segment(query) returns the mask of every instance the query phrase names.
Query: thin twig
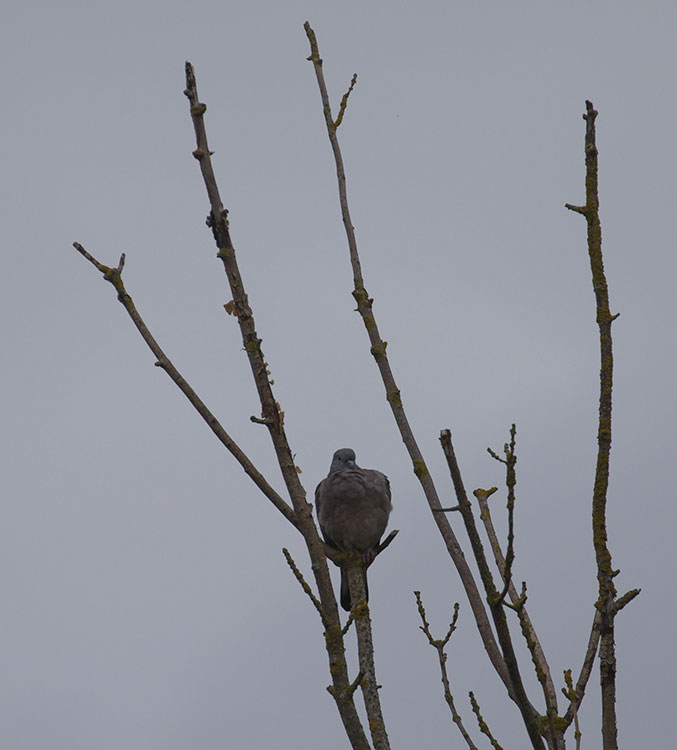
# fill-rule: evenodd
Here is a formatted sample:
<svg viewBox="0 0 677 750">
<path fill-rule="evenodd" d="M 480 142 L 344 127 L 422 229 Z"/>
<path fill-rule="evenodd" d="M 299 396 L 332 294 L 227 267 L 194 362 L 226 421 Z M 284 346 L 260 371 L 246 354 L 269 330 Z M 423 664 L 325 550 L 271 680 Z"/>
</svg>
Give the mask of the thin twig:
<svg viewBox="0 0 677 750">
<path fill-rule="evenodd" d="M 447 512 L 451 512 L 460 511 L 460 507 L 461 506 L 457 505 L 449 507 L 445 508 L 435 508 L 434 507 L 433 512 L 440 512 L 438 513 Z"/>
<path fill-rule="evenodd" d="M 355 692 L 357 688 L 361 685 L 364 677 L 364 673 L 360 670 L 354 681 L 350 684 L 350 688 L 351 694 Z"/>
<path fill-rule="evenodd" d="M 377 545 L 373 551 L 373 556 L 374 558 L 384 551 L 391 543 L 395 538 L 400 531 L 396 529 L 390 532 L 386 538 Z"/>
<path fill-rule="evenodd" d="M 574 736 L 576 744 L 576 750 L 580 750 L 581 744 L 581 735 L 577 711 L 580 704 L 580 698 L 573 687 L 571 669 L 564 670 L 564 677 L 566 685 L 566 689 L 562 687 L 562 692 L 566 698 L 570 701 L 570 704 L 573 708 L 573 717 L 575 730 L 574 732 Z"/>
<path fill-rule="evenodd" d="M 459 610 L 459 604 L 455 603 L 453 617 L 446 635 L 443 639 L 433 639 L 422 601 L 420 591 L 414 591 L 419 614 L 423 624 L 420 628 L 426 636 L 430 645 L 435 649 L 438 655 L 445 700 L 450 708 L 453 721 L 457 726 L 470 750 L 478 750 L 464 726 L 461 717 L 456 708 L 451 689 L 446 667 L 447 655 L 444 649 L 456 627 Z"/>
<path fill-rule="evenodd" d="M 614 610 L 615 614 L 616 614 L 635 598 L 635 597 L 639 595 L 642 589 L 632 589 L 622 596 L 615 600 Z"/>
<path fill-rule="evenodd" d="M 574 715 L 581 703 L 585 694 L 587 684 L 592 673 L 592 669 L 599 645 L 602 618 L 600 611 L 596 609 L 580 673 L 575 686 L 576 700 L 570 703 L 564 716 L 564 720 L 568 728 L 572 721 Z"/>
<path fill-rule="evenodd" d="M 357 81 L 357 74 L 354 74 L 351 80 L 350 86 L 346 92 L 342 97 L 339 109 L 339 113 L 334 123 L 334 131 L 338 128 L 342 122 L 346 109 L 349 97 Z"/>
<path fill-rule="evenodd" d="M 503 569 L 500 571 L 504 582 L 504 586 L 499 597 L 499 601 L 503 602 L 510 586 L 512 577 L 512 567 L 514 560 L 514 517 L 516 474 L 515 467 L 517 459 L 515 449 L 516 427 L 513 423 L 510 430 L 510 443 L 504 446 L 505 459 L 503 462 L 506 466 L 506 483 L 508 499 L 507 501 L 508 521 L 508 528 L 507 549 Z"/>
<path fill-rule="evenodd" d="M 349 614 L 346 622 L 342 629 L 342 634 L 345 636 L 348 632 L 351 626 L 354 622 L 353 612 L 351 611 Z"/>
<path fill-rule="evenodd" d="M 325 626 L 329 625 L 330 623 L 325 616 L 320 602 L 314 594 L 311 588 L 298 568 L 287 548 L 283 548 L 282 551 L 285 558 L 294 575 L 300 584 L 303 590 L 310 599 L 318 612 Z"/>
<path fill-rule="evenodd" d="M 476 717 L 480 731 L 488 737 L 494 750 L 502 750 L 502 747 L 493 736 L 489 728 L 481 714 L 479 705 L 475 698 L 474 693 L 470 690 L 469 695 L 472 709 Z"/>
</svg>

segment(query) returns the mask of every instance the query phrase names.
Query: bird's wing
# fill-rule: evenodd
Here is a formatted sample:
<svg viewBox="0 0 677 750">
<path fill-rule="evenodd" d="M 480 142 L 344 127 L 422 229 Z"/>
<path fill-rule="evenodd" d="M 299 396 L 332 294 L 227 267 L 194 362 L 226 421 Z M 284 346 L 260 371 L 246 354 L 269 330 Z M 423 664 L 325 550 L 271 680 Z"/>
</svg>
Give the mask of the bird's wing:
<svg viewBox="0 0 677 750">
<path fill-rule="evenodd" d="M 333 547 L 337 547 L 333 541 L 328 533 L 322 518 L 322 510 L 324 506 L 322 495 L 322 490 L 326 480 L 322 480 L 317 486 L 315 490 L 315 512 L 322 535 L 326 543 Z"/>
<path fill-rule="evenodd" d="M 385 484 L 387 495 L 389 500 L 392 500 L 390 483 L 387 476 L 384 474 L 382 474 Z"/>
</svg>

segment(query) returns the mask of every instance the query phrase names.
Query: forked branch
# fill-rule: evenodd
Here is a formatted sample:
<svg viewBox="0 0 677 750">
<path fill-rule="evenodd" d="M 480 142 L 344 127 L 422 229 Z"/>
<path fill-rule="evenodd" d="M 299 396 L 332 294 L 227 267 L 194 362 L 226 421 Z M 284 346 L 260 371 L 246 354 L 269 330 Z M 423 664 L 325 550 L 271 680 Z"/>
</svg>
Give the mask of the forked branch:
<svg viewBox="0 0 677 750">
<path fill-rule="evenodd" d="M 454 613 L 447 633 L 443 639 L 434 639 L 431 633 L 420 591 L 414 591 L 418 610 L 422 623 L 420 627 L 428 640 L 429 644 L 437 651 L 445 699 L 451 711 L 453 721 L 457 726 L 465 742 L 471 750 L 477 750 L 476 746 L 468 733 L 456 708 L 446 667 L 447 657 L 445 648 L 456 628 L 456 623 L 458 619 L 459 603 L 454 604 Z"/>
</svg>

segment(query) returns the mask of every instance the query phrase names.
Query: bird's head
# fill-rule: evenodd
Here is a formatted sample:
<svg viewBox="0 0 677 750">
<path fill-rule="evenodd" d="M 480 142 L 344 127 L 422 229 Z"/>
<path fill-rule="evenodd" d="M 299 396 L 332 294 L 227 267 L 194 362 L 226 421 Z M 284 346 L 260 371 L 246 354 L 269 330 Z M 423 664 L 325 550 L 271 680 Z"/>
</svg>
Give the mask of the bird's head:
<svg viewBox="0 0 677 750">
<path fill-rule="evenodd" d="M 356 456 L 354 450 L 348 448 L 344 448 L 336 451 L 333 455 L 332 461 L 330 469 L 330 473 L 336 471 L 346 468 L 352 468 L 356 466 L 355 462 Z"/>
</svg>

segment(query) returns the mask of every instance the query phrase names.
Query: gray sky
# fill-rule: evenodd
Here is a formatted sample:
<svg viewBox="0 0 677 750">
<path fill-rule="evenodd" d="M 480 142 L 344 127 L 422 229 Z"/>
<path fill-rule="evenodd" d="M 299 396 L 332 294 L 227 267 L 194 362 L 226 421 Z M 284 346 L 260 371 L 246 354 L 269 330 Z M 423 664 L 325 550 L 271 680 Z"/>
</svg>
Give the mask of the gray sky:
<svg viewBox="0 0 677 750">
<path fill-rule="evenodd" d="M 618 707 L 622 747 L 669 748 L 674 689 L 674 315 L 675 33 L 675 3 L 395 2 L 63 2 L 6 3 L 2 31 L 5 113 L 0 125 L 4 254 L 1 301 L 3 322 L 1 591 L 0 745 L 8 750 L 211 750 L 215 748 L 344 748 L 348 746 L 326 686 L 329 681 L 319 619 L 284 563 L 280 550 L 286 544 L 307 573 L 309 566 L 298 535 L 256 490 L 153 360 L 110 288 L 70 246 L 75 239 L 108 265 L 126 251 L 125 282 L 141 313 L 174 362 L 274 485 L 283 488 L 265 429 L 248 421 L 260 411 L 235 322 L 221 307 L 231 297 L 204 218 L 209 209 L 196 162 L 183 78 L 184 60 L 194 62 L 216 168 L 242 270 L 302 476 L 310 493 L 326 473 L 334 448 L 353 446 L 361 463 L 390 475 L 398 539 L 369 572 L 377 667 L 392 747 L 461 747 L 442 697 L 434 653 L 419 631 L 412 590 L 421 589 L 435 633 L 444 633 L 454 601 L 461 601 L 460 624 L 448 650 L 456 701 L 481 748 L 466 696 L 474 689 L 493 732 L 507 749 L 526 745 L 519 719 L 485 658 L 460 586 L 409 466 L 352 300 L 350 267 L 337 204 L 334 170 L 302 24 L 307 17 L 316 30 L 334 103 L 356 70 L 360 76 L 340 133 L 366 281 L 412 424 L 443 496 L 452 499 L 437 435 L 451 426 L 468 489 L 502 483 L 502 472 L 484 448 L 501 449 L 512 421 L 518 426 L 517 581 L 528 580 L 530 610 L 559 685 L 564 668 L 580 668 L 597 592 L 589 517 L 595 454 L 598 348 L 583 218 L 565 211 L 564 202 L 583 203 L 583 101 L 597 106 L 604 251 L 615 323 L 616 381 L 609 528 L 619 591 L 640 586 L 644 592 L 618 619 Z M 598 673 L 594 673 L 582 712 L 583 747 L 600 747 Z"/>
</svg>

